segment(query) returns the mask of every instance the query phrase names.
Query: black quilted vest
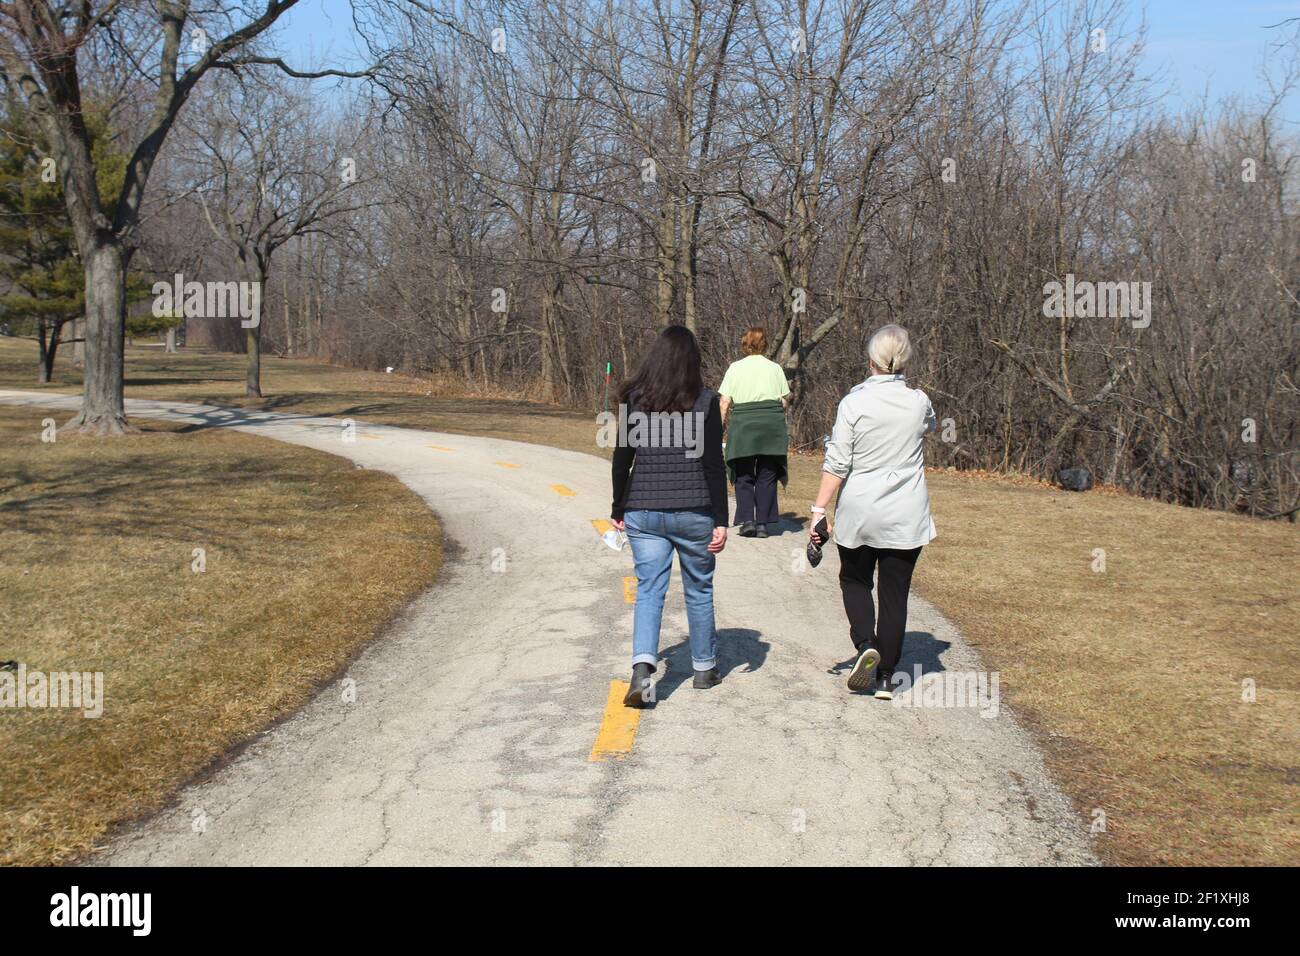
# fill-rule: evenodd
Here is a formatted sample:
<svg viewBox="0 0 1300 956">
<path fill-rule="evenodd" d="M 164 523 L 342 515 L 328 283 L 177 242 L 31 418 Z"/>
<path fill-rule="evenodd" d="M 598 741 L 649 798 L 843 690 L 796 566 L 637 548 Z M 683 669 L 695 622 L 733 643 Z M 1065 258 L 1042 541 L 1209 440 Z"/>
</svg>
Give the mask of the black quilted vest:
<svg viewBox="0 0 1300 956">
<path fill-rule="evenodd" d="M 687 448 L 682 436 L 674 431 L 674 439 L 668 447 L 636 447 L 634 462 L 624 503 L 625 510 L 713 509 L 703 467 L 704 428 L 702 424 L 717 393 L 706 388 L 702 390 L 691 413 L 695 416 L 687 433 L 693 438 L 693 449 Z M 631 401 L 633 411 L 637 411 L 634 396 Z M 687 458 L 688 449 L 698 456 Z"/>
</svg>

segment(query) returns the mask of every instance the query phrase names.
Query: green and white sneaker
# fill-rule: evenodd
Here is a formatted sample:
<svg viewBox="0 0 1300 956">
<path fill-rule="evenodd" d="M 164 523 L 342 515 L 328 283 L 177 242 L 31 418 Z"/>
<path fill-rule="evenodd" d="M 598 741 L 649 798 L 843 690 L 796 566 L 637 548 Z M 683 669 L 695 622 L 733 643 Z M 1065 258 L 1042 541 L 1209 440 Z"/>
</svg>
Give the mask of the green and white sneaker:
<svg viewBox="0 0 1300 956">
<path fill-rule="evenodd" d="M 876 649 L 869 647 L 860 653 L 848 677 L 847 684 L 850 690 L 857 691 L 864 691 L 870 687 L 877 666 L 880 660 L 880 654 Z"/>
</svg>

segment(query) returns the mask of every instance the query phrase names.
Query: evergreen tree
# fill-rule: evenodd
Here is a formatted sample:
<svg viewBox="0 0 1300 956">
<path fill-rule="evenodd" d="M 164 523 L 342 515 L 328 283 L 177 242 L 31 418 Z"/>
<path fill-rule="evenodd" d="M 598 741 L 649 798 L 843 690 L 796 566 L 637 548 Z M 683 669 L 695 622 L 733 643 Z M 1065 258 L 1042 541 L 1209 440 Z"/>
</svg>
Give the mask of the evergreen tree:
<svg viewBox="0 0 1300 956">
<path fill-rule="evenodd" d="M 22 114 L 11 111 L 0 118 L 0 290 L 0 318 L 12 333 L 35 338 L 39 344 L 38 383 L 50 382 L 59 345 L 65 342 L 64 326 L 84 316 L 85 277 L 58 177 L 38 129 Z M 106 120 L 96 111 L 87 111 L 86 117 L 102 195 L 117 195 L 124 179 L 127 157 L 114 148 Z M 128 301 L 140 298 L 146 290 L 141 279 L 128 280 Z"/>
<path fill-rule="evenodd" d="M 38 142 L 35 129 L 20 116 L 9 113 L 0 124 L 0 280 L 4 280 L 5 292 L 0 297 L 0 317 L 15 334 L 35 337 L 39 344 L 38 382 L 49 382 L 64 325 L 83 313 L 84 276 L 74 253 L 74 241 L 57 176 L 51 163 L 43 163 L 45 153 Z"/>
</svg>

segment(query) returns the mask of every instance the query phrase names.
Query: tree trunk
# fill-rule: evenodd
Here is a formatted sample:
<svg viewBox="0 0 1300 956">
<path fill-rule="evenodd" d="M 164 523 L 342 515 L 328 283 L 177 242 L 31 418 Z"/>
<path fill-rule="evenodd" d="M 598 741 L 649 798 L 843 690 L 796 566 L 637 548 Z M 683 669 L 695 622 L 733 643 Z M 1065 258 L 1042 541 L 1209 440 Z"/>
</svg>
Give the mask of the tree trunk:
<svg viewBox="0 0 1300 956">
<path fill-rule="evenodd" d="M 539 344 L 541 363 L 541 387 L 544 401 L 549 402 L 555 401 L 557 393 L 557 371 L 555 359 L 554 344 L 552 340 L 554 323 L 553 314 L 556 306 L 551 297 L 551 289 L 549 283 L 543 289 L 540 321 Z"/>
<path fill-rule="evenodd" d="M 697 313 L 696 295 L 697 287 L 697 264 L 695 235 L 697 202 L 689 202 L 689 192 L 687 198 L 681 203 L 679 228 L 681 237 L 677 247 L 678 268 L 683 295 L 684 323 L 689 330 L 696 333 Z"/>
<path fill-rule="evenodd" d="M 43 319 L 38 326 L 39 357 L 37 375 L 37 384 L 47 384 L 50 380 L 50 376 L 52 363 L 46 337 L 46 327 Z"/>
<path fill-rule="evenodd" d="M 260 367 L 261 361 L 260 342 L 266 309 L 265 294 L 270 263 L 270 255 L 256 251 L 250 254 L 245 261 L 246 281 L 256 284 L 261 291 L 258 298 L 259 306 L 257 315 L 249 318 L 257 324 L 245 328 L 247 357 L 246 398 L 263 398 L 260 382 Z"/>
<path fill-rule="evenodd" d="M 64 426 L 102 436 L 128 433 L 135 430 L 127 423 L 124 402 L 125 287 L 128 255 L 120 241 L 101 235 L 89 255 L 84 257 L 85 283 L 85 367 L 82 411 Z"/>
<path fill-rule="evenodd" d="M 40 379 L 41 384 L 52 382 L 54 365 L 61 337 L 63 322 L 59 321 L 53 324 L 48 343 L 43 349 L 43 358 Z"/>
<path fill-rule="evenodd" d="M 677 265 L 677 257 L 673 214 L 666 201 L 662 199 L 659 216 L 656 263 L 657 279 L 656 310 L 656 326 L 661 329 L 667 326 L 671 322 L 675 296 L 674 282 Z"/>
<path fill-rule="evenodd" d="M 246 383 L 246 397 L 259 398 L 263 397 L 260 386 L 260 338 L 261 328 L 260 324 L 246 329 L 246 348 L 248 360 Z"/>
<path fill-rule="evenodd" d="M 696 270 L 697 266 L 693 251 L 688 256 L 683 278 L 684 294 L 685 326 L 693 332 L 697 332 L 697 308 L 696 299 L 697 281 Z"/>
<path fill-rule="evenodd" d="M 282 299 L 285 334 L 285 344 L 286 354 L 290 356 L 295 354 L 296 337 L 294 333 L 288 289 L 287 271 L 282 278 Z M 298 274 L 301 275 L 301 244 L 299 244 L 298 253 Z"/>
<path fill-rule="evenodd" d="M 171 327 L 166 330 L 166 336 L 165 353 L 176 353 L 176 327 Z"/>
</svg>

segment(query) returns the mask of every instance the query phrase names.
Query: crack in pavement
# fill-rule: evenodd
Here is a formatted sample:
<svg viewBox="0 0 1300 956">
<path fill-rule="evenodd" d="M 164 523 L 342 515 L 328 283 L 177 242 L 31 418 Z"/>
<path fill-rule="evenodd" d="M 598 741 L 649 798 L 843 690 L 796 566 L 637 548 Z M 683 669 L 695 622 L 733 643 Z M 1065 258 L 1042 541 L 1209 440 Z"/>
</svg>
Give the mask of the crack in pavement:
<svg viewBox="0 0 1300 956">
<path fill-rule="evenodd" d="M 252 741 L 232 762 L 182 792 L 171 807 L 122 833 L 92 862 L 102 864 L 1026 864 L 1092 864 L 1089 824 L 1054 787 L 1030 738 L 1004 705 L 992 720 L 970 707 L 909 708 L 849 694 L 837 665 L 851 654 L 831 553 L 816 571 L 800 565 L 801 538 L 787 533 L 763 540 L 732 537 L 718 564 L 715 593 L 723 683 L 707 692 L 692 689 L 680 582 L 674 583 L 665 609 L 658 703 L 642 716 L 633 750 L 623 761 L 588 762 L 611 678 L 627 679 L 633 610 L 622 598 L 631 553 L 606 549 L 589 523 L 609 511 L 608 463 L 591 455 L 494 439 L 358 424 L 357 431 L 382 440 L 345 442 L 340 420 L 129 399 L 129 414 L 226 427 L 323 450 L 396 476 L 440 514 L 448 544 L 440 579 L 302 710 Z M 902 670 L 973 672 L 981 668 L 977 654 L 931 605 L 914 597 Z M 0 390 L 0 402 L 77 409 L 80 397 Z M 206 833 L 192 831 L 190 813 L 197 806 L 209 817 Z M 356 702 L 345 703 L 339 688 L 346 677 L 355 681 Z"/>
</svg>

